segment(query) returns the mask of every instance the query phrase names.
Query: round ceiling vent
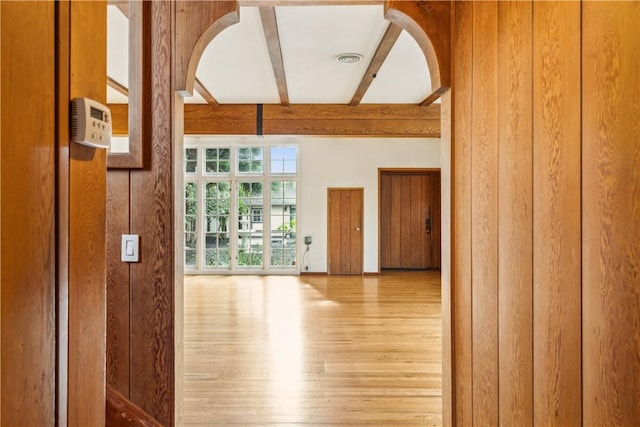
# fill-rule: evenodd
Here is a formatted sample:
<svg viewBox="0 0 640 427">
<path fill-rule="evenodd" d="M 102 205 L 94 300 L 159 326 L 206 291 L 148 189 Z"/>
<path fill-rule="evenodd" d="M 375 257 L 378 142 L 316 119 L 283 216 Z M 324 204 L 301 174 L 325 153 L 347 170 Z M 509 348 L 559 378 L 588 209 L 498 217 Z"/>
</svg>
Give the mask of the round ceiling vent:
<svg viewBox="0 0 640 427">
<path fill-rule="evenodd" d="M 341 63 L 355 63 L 360 61 L 363 57 L 362 55 L 355 53 L 343 53 L 345 54 L 341 54 L 336 57 L 337 61 Z"/>
</svg>

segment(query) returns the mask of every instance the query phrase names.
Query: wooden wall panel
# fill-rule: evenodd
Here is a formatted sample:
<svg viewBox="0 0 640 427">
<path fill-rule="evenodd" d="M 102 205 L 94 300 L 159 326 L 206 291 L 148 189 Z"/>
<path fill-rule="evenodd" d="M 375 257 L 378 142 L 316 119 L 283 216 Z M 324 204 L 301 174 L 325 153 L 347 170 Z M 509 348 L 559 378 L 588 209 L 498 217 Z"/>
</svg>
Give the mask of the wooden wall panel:
<svg viewBox="0 0 640 427">
<path fill-rule="evenodd" d="M 498 235 L 499 259 L 498 270 L 499 292 L 498 298 L 499 314 L 499 412 L 501 425 L 532 426 L 532 391 L 532 303 L 532 218 L 533 214 L 532 197 L 532 20 L 532 4 L 528 2 L 500 2 L 498 7 L 499 33 L 498 86 L 499 117 L 498 121 L 499 149 L 498 183 L 499 188 Z"/>
<path fill-rule="evenodd" d="M 472 186 L 472 222 L 471 238 L 473 287 L 472 292 L 473 342 L 473 373 L 472 378 L 473 420 L 482 420 L 487 425 L 498 425 L 498 419 L 498 260 L 498 184 L 497 180 L 498 152 L 498 79 L 497 70 L 498 48 L 498 25 L 497 2 L 473 2 L 473 46 L 474 54 L 472 62 L 473 69 L 472 92 L 472 129 L 473 155 L 471 160 Z"/>
<path fill-rule="evenodd" d="M 1 340 L 0 419 L 3 426 L 46 426 L 55 423 L 55 275 L 56 267 L 55 244 L 56 147 L 55 46 L 55 27 L 54 4 L 50 2 L 0 2 L 0 60 L 1 64 L 0 103 L 1 126 L 0 133 L 1 160 L 0 165 L 0 228 L 2 235 L 0 250 L 0 336 Z M 30 95 L 25 97 L 25 87 Z"/>
<path fill-rule="evenodd" d="M 130 179 L 130 192 L 131 210 L 130 229 L 132 233 L 140 235 L 140 262 L 130 265 L 131 289 L 131 305 L 130 400 L 164 425 L 172 425 L 174 417 L 174 358 L 173 328 L 174 260 L 174 231 L 173 224 L 174 200 L 172 159 L 173 117 L 172 111 L 173 91 L 171 68 L 173 2 L 153 2 L 152 9 L 152 89 L 152 132 L 151 137 L 152 151 L 148 169 L 132 171 Z"/>
<path fill-rule="evenodd" d="M 640 418 L 640 128 L 640 2 L 585 2 L 583 6 L 582 73 L 582 172 L 583 218 L 582 231 L 583 253 L 582 258 L 583 296 L 582 330 L 583 338 L 583 425 L 637 425 Z"/>
<path fill-rule="evenodd" d="M 581 425 L 581 397 L 577 391 L 581 388 L 580 331 L 581 271 L 580 248 L 580 73 L 580 2 L 533 2 L 533 171 L 533 198 L 534 326 L 533 362 L 534 366 L 534 425 L 550 424 L 568 426 Z"/>
<path fill-rule="evenodd" d="M 129 201 L 129 171 L 110 170 L 107 175 L 106 233 L 107 255 L 107 350 L 106 370 L 107 383 L 123 395 L 128 398 L 130 394 L 129 386 L 130 376 L 130 280 L 129 263 L 121 261 L 121 234 L 129 234 L 129 220 L 130 216 Z"/>
<path fill-rule="evenodd" d="M 105 288 L 106 268 L 105 222 L 106 202 L 106 150 L 87 147 L 79 144 L 70 144 L 69 247 L 69 415 L 68 422 L 70 426 L 101 425 L 105 420 L 105 352 L 106 292 Z M 106 89 L 103 78 L 106 74 L 106 1 L 71 2 L 70 63 L 71 71 L 70 98 L 89 97 L 104 102 L 106 98 Z"/>
<path fill-rule="evenodd" d="M 472 424 L 472 307 L 472 271 L 471 232 L 472 228 L 471 175 L 472 136 L 473 117 L 472 113 L 473 41 L 472 21 L 473 13 L 471 2 L 460 1 L 454 3 L 454 24 L 452 32 L 453 46 L 453 79 L 454 83 L 452 101 L 452 178 L 452 253 L 451 257 L 452 309 L 453 316 L 452 327 L 453 341 L 452 370 L 453 384 L 452 421 L 453 425 L 467 426 Z"/>
</svg>

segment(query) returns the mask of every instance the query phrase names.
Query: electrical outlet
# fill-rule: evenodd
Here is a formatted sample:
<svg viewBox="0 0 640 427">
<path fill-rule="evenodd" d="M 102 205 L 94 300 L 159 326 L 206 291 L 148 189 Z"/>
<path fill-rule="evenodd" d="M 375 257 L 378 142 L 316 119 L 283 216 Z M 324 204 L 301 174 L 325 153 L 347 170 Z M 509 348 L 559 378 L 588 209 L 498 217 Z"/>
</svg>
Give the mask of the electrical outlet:
<svg viewBox="0 0 640 427">
<path fill-rule="evenodd" d="M 304 244 L 307 245 L 311 245 L 312 241 L 312 237 L 310 236 L 305 236 L 304 239 Z"/>
</svg>

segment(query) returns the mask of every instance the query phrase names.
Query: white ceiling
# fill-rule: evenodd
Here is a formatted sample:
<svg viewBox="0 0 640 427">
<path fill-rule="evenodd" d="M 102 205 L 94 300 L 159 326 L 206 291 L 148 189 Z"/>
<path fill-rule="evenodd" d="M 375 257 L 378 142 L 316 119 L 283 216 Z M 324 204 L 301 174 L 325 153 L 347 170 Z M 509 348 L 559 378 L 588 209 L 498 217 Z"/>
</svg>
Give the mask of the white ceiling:
<svg viewBox="0 0 640 427">
<path fill-rule="evenodd" d="M 346 104 L 350 102 L 388 25 L 384 19 L 382 5 L 340 5 L 336 6 L 282 6 L 275 9 L 290 103 L 319 103 Z M 263 30 L 258 7 L 240 7 L 240 23 L 228 28 L 216 37 L 204 51 L 196 73 L 197 77 L 220 104 L 281 103 Z M 362 103 L 398 103 L 419 104 L 431 93 L 428 69 L 424 55 L 413 38 L 403 31 L 362 100 Z M 109 6 L 108 19 L 108 75 L 127 87 L 127 20 L 115 6 Z M 338 63 L 336 56 L 343 53 L 358 53 L 364 57 L 360 62 L 353 64 Z M 109 87 L 106 100 L 110 103 L 127 102 L 125 97 Z M 206 102 L 198 94 L 185 102 Z"/>
</svg>

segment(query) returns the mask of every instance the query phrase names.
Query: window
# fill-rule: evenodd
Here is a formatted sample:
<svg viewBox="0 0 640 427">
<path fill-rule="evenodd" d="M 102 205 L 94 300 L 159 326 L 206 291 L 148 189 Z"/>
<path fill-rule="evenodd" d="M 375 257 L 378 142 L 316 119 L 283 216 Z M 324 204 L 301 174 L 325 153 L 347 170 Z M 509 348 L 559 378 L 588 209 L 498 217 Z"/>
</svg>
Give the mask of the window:
<svg viewBox="0 0 640 427">
<path fill-rule="evenodd" d="M 205 170 L 207 174 L 228 174 L 230 171 L 230 148 L 207 148 L 205 151 Z"/>
<path fill-rule="evenodd" d="M 184 163 L 184 172 L 187 174 L 193 174 L 197 173 L 198 155 L 198 150 L 194 148 L 188 148 L 185 150 Z"/>
<path fill-rule="evenodd" d="M 261 223 L 263 222 L 262 213 L 263 213 L 262 208 L 253 208 L 252 211 L 252 222 L 257 223 Z"/>
<path fill-rule="evenodd" d="M 272 147 L 270 151 L 271 157 L 271 174 L 294 174 L 297 172 L 296 168 L 297 164 L 297 147 Z"/>
<path fill-rule="evenodd" d="M 186 266 L 195 266 L 197 257 L 197 230 L 198 186 L 196 182 L 185 182 L 185 206 L 184 235 L 185 257 L 184 261 Z"/>
<path fill-rule="evenodd" d="M 261 174 L 263 171 L 263 147 L 244 147 L 242 148 L 238 148 L 238 173 L 242 174 L 255 173 Z"/>
<path fill-rule="evenodd" d="M 200 273 L 245 270 L 259 271 L 263 274 L 272 271 L 297 268 L 296 214 L 297 193 L 297 146 L 237 146 L 198 142 L 199 146 L 186 146 L 184 154 L 185 191 L 184 195 L 185 219 L 185 271 Z"/>
</svg>

